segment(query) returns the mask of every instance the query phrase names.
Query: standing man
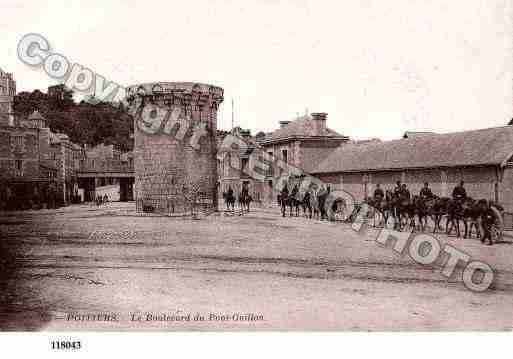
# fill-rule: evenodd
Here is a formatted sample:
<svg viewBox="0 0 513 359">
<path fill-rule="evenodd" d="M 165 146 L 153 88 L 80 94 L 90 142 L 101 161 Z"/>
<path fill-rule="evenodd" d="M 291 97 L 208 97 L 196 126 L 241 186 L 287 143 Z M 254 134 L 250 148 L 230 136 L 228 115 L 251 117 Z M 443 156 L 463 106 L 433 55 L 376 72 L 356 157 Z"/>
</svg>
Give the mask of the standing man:
<svg viewBox="0 0 513 359">
<path fill-rule="evenodd" d="M 464 181 L 461 181 L 459 185 L 455 187 L 452 193 L 452 196 L 454 200 L 462 201 L 462 200 L 466 199 L 467 195 L 466 191 L 464 187 Z"/>
<path fill-rule="evenodd" d="M 486 207 L 481 216 L 483 230 L 484 234 L 481 240 L 484 244 L 487 238 L 488 240 L 488 245 L 493 245 L 492 236 L 492 232 L 491 234 L 492 227 L 495 222 L 495 214 L 493 211 L 489 202 L 483 199 L 482 202 Z"/>
</svg>

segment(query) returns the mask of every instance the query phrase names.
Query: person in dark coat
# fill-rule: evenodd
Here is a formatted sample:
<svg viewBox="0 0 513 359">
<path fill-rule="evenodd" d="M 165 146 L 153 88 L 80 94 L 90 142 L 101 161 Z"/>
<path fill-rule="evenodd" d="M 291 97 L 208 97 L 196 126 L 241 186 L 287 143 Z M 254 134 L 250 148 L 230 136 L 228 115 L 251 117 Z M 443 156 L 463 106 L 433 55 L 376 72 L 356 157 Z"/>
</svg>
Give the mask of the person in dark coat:
<svg viewBox="0 0 513 359">
<path fill-rule="evenodd" d="M 482 212 L 481 216 L 483 231 L 483 236 L 481 240 L 483 244 L 488 238 L 488 245 L 493 245 L 492 234 L 492 226 L 494 225 L 495 221 L 495 214 L 491 207 L 490 202 L 489 204 L 486 200 L 482 200 L 486 207 L 484 211 Z"/>
<path fill-rule="evenodd" d="M 395 187 L 393 192 L 395 197 L 395 198 L 399 198 L 401 194 L 402 188 L 401 181 L 397 181 L 396 183 L 396 187 Z"/>
<path fill-rule="evenodd" d="M 453 199 L 461 201 L 462 200 L 466 199 L 467 195 L 466 191 L 464 187 L 464 181 L 461 181 L 459 185 L 455 187 L 452 193 L 452 195 Z"/>
<path fill-rule="evenodd" d="M 432 198 L 434 196 L 429 186 L 428 182 L 425 182 L 423 187 L 420 192 L 420 198 L 424 200 L 428 200 Z"/>
<path fill-rule="evenodd" d="M 382 200 L 384 197 L 384 192 L 381 188 L 379 182 L 376 186 L 376 189 L 374 191 L 374 199 L 378 200 Z"/>
<path fill-rule="evenodd" d="M 402 184 L 400 194 L 400 198 L 404 199 L 408 199 L 408 201 L 411 197 L 410 192 L 407 188 L 406 184 Z"/>
</svg>

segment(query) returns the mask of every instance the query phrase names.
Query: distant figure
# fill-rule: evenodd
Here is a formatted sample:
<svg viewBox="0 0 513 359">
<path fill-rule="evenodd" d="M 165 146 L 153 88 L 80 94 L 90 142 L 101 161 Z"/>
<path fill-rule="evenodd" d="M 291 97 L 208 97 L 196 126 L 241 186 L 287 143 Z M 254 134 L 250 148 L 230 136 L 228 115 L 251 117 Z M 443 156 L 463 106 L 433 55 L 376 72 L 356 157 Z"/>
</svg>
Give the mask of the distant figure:
<svg viewBox="0 0 513 359">
<path fill-rule="evenodd" d="M 462 200 L 466 199 L 467 195 L 466 191 L 464 187 L 464 181 L 461 181 L 459 185 L 455 187 L 452 193 L 452 195 L 453 199 L 461 201 Z"/>
<path fill-rule="evenodd" d="M 103 203 L 107 203 L 109 202 L 109 198 L 107 194 L 106 193 L 103 197 Z"/>
<path fill-rule="evenodd" d="M 488 245 L 493 245 L 492 234 L 492 227 L 495 222 L 495 214 L 491 207 L 490 203 L 484 199 L 480 201 L 484 206 L 485 204 L 485 209 L 482 213 L 481 217 L 484 234 L 481 240 L 483 244 L 488 238 Z"/>
<path fill-rule="evenodd" d="M 426 182 L 425 181 L 424 186 L 421 190 L 419 196 L 420 194 L 421 199 L 426 200 L 433 198 L 433 194 L 429 186 L 428 182 Z"/>
<path fill-rule="evenodd" d="M 374 199 L 377 200 L 381 201 L 384 197 L 384 192 L 381 188 L 379 182 L 376 186 L 376 189 L 374 191 Z"/>
<path fill-rule="evenodd" d="M 229 186 L 227 191 L 223 194 L 225 200 L 227 211 L 230 211 L 230 208 L 233 212 L 236 200 L 234 194 L 234 192 L 231 186 Z"/>
<path fill-rule="evenodd" d="M 402 184 L 400 192 L 400 198 L 404 199 L 408 199 L 408 201 L 411 197 L 410 192 L 407 188 L 407 186 L 406 184 Z"/>
<path fill-rule="evenodd" d="M 397 181 L 396 184 L 396 186 L 393 191 L 395 197 L 398 198 L 400 197 L 402 189 L 401 182 L 402 181 Z"/>
</svg>

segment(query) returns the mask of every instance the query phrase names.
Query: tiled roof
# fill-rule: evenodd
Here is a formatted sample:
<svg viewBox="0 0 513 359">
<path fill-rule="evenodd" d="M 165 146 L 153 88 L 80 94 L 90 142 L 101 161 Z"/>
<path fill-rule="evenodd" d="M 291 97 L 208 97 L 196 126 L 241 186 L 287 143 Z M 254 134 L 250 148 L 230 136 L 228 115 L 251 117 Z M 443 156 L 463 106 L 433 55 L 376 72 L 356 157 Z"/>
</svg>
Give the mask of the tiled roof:
<svg viewBox="0 0 513 359">
<path fill-rule="evenodd" d="M 346 138 L 332 129 L 326 128 L 320 132 L 314 125 L 314 121 L 310 115 L 306 115 L 297 118 L 281 128 L 276 130 L 262 140 L 262 142 L 275 141 L 293 137 L 318 137 L 320 136 L 330 138 Z"/>
<path fill-rule="evenodd" d="M 508 161 L 513 154 L 513 125 L 493 128 L 444 134 L 426 135 L 403 139 L 363 144 L 350 144 L 342 145 L 333 152 L 311 172 L 316 173 L 351 172 L 395 169 L 490 165 L 499 165 Z"/>
</svg>

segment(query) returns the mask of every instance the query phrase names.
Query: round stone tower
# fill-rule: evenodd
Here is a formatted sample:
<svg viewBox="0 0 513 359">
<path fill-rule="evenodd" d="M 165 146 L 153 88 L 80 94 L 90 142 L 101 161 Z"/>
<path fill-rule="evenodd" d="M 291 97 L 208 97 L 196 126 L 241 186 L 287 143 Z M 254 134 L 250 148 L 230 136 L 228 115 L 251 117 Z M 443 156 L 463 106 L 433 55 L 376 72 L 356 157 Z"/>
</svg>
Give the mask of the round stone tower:
<svg viewBox="0 0 513 359">
<path fill-rule="evenodd" d="M 217 145 L 216 141 L 217 125 L 217 110 L 223 99 L 223 88 L 199 83 L 179 82 L 160 82 L 132 86 L 127 89 L 127 98 L 134 117 L 135 144 L 134 149 L 135 194 L 138 212 L 153 212 L 174 215 L 186 214 L 199 209 L 210 211 L 217 209 Z"/>
</svg>

